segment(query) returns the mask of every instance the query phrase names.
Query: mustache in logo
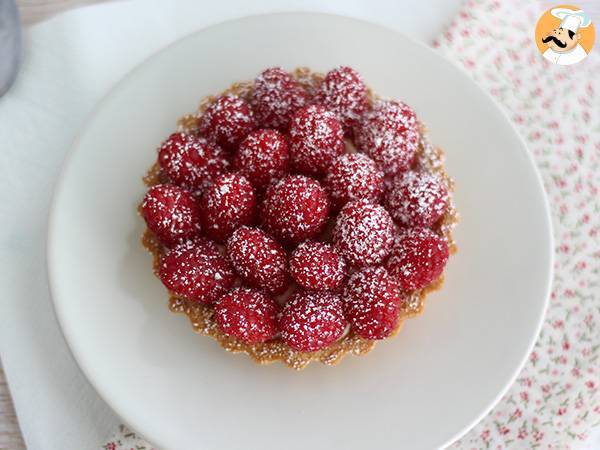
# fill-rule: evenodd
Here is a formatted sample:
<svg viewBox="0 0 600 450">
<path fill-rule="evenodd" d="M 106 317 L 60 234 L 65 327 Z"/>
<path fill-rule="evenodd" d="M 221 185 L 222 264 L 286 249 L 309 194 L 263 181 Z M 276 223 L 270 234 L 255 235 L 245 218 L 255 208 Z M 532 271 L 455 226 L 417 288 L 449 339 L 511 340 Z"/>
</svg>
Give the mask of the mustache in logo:
<svg viewBox="0 0 600 450">
<path fill-rule="evenodd" d="M 551 41 L 553 41 L 557 46 L 561 48 L 565 48 L 567 44 L 562 42 L 557 38 L 554 36 L 547 36 L 547 37 L 542 39 L 543 44 L 544 43 L 547 43 Z"/>
</svg>

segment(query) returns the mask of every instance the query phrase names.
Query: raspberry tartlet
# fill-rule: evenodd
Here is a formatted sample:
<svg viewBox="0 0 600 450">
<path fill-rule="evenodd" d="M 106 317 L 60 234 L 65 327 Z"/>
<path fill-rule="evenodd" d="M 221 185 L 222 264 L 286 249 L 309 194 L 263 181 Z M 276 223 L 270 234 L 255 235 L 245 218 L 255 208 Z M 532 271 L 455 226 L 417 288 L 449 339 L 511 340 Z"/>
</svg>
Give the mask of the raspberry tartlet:
<svg viewBox="0 0 600 450">
<path fill-rule="evenodd" d="M 367 86 L 359 73 L 344 65 L 322 75 L 303 68 L 289 73 L 277 67 L 264 69 L 253 81 L 235 83 L 231 88 L 203 100 L 196 112 L 179 119 L 178 128 L 158 146 L 156 162 L 143 179 L 148 189 L 138 209 L 147 226 L 141 241 L 154 258 L 154 272 L 169 292 L 169 309 L 187 315 L 195 332 L 213 337 L 226 351 L 246 353 L 259 363 L 280 361 L 299 371 L 314 360 L 332 366 L 347 354 L 364 355 L 379 341 L 396 335 L 405 320 L 421 314 L 427 294 L 442 287 L 446 262 L 457 249 L 451 232 L 459 219 L 452 199 L 453 183 L 445 172 L 443 151 L 433 146 L 415 111 L 403 101 L 379 98 Z"/>
</svg>

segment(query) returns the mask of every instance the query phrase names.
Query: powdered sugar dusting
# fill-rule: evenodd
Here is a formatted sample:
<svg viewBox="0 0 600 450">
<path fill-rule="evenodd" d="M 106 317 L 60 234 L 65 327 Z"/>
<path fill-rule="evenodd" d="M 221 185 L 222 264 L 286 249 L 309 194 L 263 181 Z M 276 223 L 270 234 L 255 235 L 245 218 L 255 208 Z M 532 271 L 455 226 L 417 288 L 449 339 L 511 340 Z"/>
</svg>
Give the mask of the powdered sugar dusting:
<svg viewBox="0 0 600 450">
<path fill-rule="evenodd" d="M 141 207 L 144 218 L 148 226 L 162 241 L 166 245 L 173 245 L 183 240 L 192 238 L 200 233 L 200 215 L 195 201 L 189 192 L 172 185 L 155 185 L 149 189 L 143 200 Z"/>
<path fill-rule="evenodd" d="M 274 294 L 280 294 L 287 288 L 289 281 L 287 266 L 287 254 L 280 244 L 261 230 L 256 228 L 239 227 L 232 235 L 227 242 L 227 253 L 237 273 L 248 283 L 252 286 L 265 289 Z"/>
<path fill-rule="evenodd" d="M 283 135 L 275 130 L 264 129 L 251 132 L 242 142 L 234 158 L 233 163 L 234 169 L 244 176 L 257 188 L 261 189 L 267 186 L 269 183 L 282 177 L 288 172 L 289 166 L 289 158 L 288 145 Z"/>
<path fill-rule="evenodd" d="M 345 154 L 336 158 L 330 167 L 327 175 L 324 180 L 324 185 L 328 192 L 333 205 L 338 209 L 345 205 L 347 202 L 360 199 L 367 199 L 377 203 L 383 192 L 383 173 L 379 170 L 374 162 L 367 155 L 359 153 Z"/>
<path fill-rule="evenodd" d="M 308 353 L 291 349 L 278 335 L 264 342 L 251 344 L 232 336 L 227 336 L 216 324 L 213 307 L 172 294 L 170 300 L 171 311 L 187 314 L 195 331 L 212 336 L 227 350 L 234 352 L 244 352 L 260 363 L 264 363 L 279 360 L 296 369 L 301 369 L 312 361 L 320 361 L 326 364 L 335 364 L 347 353 L 364 354 L 373 347 L 374 341 L 362 338 L 346 326 L 338 339 L 322 349 Z M 415 126 L 419 133 L 416 155 L 412 170 L 438 173 L 451 192 L 453 183 L 444 173 L 442 152 L 429 143 L 423 127 L 415 121 Z M 442 282 L 442 276 L 423 289 L 410 291 L 401 306 L 400 319 L 418 314 L 422 309 L 424 299 L 427 293 L 438 288 Z M 449 246 L 453 252 L 452 231 L 457 215 L 450 195 L 448 207 L 442 218 L 433 228 Z M 315 95 L 323 77 L 306 69 L 298 69 L 292 75 L 309 95 Z M 231 94 L 247 101 L 251 100 L 253 89 L 253 82 L 237 83 L 221 95 Z M 154 234 L 147 230 L 143 238 L 144 245 L 155 255 L 155 267 L 158 269 L 160 255 L 166 250 L 156 240 Z M 181 131 L 194 135 L 198 130 L 197 114 L 183 117 L 179 123 Z M 165 181 L 164 172 L 153 168 L 144 180 L 149 184 Z M 212 97 L 203 101 L 200 107 L 200 115 L 215 101 Z M 300 195 L 299 199 L 308 200 L 310 196 Z M 368 96 L 370 102 L 374 98 L 369 91 Z M 214 278 L 218 280 L 221 275 L 219 271 Z M 320 239 L 330 239 L 321 234 Z M 294 291 L 294 283 L 289 291 Z M 400 320 L 395 331 L 400 327 Z"/>
<path fill-rule="evenodd" d="M 367 339 L 384 339 L 394 332 L 398 327 L 400 320 L 400 308 L 403 302 L 403 298 L 397 281 L 382 266 L 366 268 L 354 273 L 350 278 L 344 292 L 344 309 L 347 317 L 357 334 Z"/>
<path fill-rule="evenodd" d="M 366 200 L 359 200 L 346 204 L 339 214 L 333 232 L 333 241 L 335 246 L 349 263 L 356 267 L 379 264 L 383 261 L 390 251 L 393 243 L 393 223 L 389 214 L 382 206 L 373 204 Z"/>
<path fill-rule="evenodd" d="M 335 113 L 341 122 L 347 134 L 351 132 L 352 128 L 358 121 L 368 106 L 368 100 L 366 87 L 360 75 L 350 67 L 342 66 L 328 72 L 319 87 L 319 90 L 316 96 L 316 100 Z"/>
<path fill-rule="evenodd" d="M 291 163 L 296 171 L 309 175 L 323 175 L 336 157 L 343 153 L 345 149 L 344 135 L 342 127 L 334 113 L 319 105 L 310 105 L 300 110 L 293 116 L 290 131 L 290 151 Z"/>
<path fill-rule="evenodd" d="M 195 239 L 179 244 L 162 257 L 159 267 L 159 276 L 161 280 L 169 290 L 188 299 L 206 303 L 212 303 L 231 288 L 234 280 L 234 274 L 228 262 L 222 257 L 217 248 L 213 243 L 204 239 Z"/>
<path fill-rule="evenodd" d="M 251 104 L 256 116 L 258 123 L 265 128 L 274 128 L 283 131 L 287 131 L 292 115 L 306 104 L 308 100 L 308 95 L 300 85 L 290 75 L 279 68 L 272 68 L 264 70 L 255 80 L 253 91 L 251 97 Z"/>
<path fill-rule="evenodd" d="M 245 288 L 237 288 L 221 297 L 215 306 L 215 320 L 221 331 L 227 335 L 235 337 L 247 344 L 263 342 L 274 337 L 277 332 L 277 321 L 278 307 L 271 297 L 261 291 Z"/>
<path fill-rule="evenodd" d="M 266 193 L 261 216 L 264 226 L 279 239 L 287 243 L 299 243 L 307 239 L 314 237 L 320 233 L 325 225 L 329 214 L 329 201 L 325 191 L 316 180 L 300 175 L 293 175 L 285 178 L 270 186 Z"/>
<path fill-rule="evenodd" d="M 223 147 L 232 150 L 245 138 L 247 134 L 256 128 L 256 124 L 253 113 L 249 105 L 240 97 L 233 95 L 224 95 L 219 97 L 210 104 L 198 121 L 199 132 L 210 137 Z"/>
<path fill-rule="evenodd" d="M 402 226 L 431 226 L 444 215 L 448 202 L 448 193 L 441 177 L 433 172 L 426 172 L 408 171 L 396 178 L 391 187 L 386 193 L 385 200 L 386 207 L 394 219 Z"/>
<path fill-rule="evenodd" d="M 290 262 L 290 272 L 295 281 L 305 289 L 314 290 L 334 290 L 338 288 L 344 280 L 346 272 L 346 265 L 344 260 L 331 245 L 325 243 L 306 241 L 298 246 L 291 255 Z"/>
<path fill-rule="evenodd" d="M 412 228 L 401 231 L 396 237 L 393 248 L 385 266 L 392 274 L 396 276 L 402 288 L 406 291 L 411 291 L 421 289 L 437 279 L 442 273 L 449 255 L 449 251 L 446 242 L 430 229 L 424 228 Z"/>
<path fill-rule="evenodd" d="M 203 194 L 200 201 L 201 219 L 204 232 L 210 237 L 218 241 L 222 241 L 228 238 L 235 229 L 242 225 L 249 225 L 254 221 L 256 210 L 256 198 L 253 188 L 247 179 L 237 174 L 224 174 L 215 181 Z"/>
<path fill-rule="evenodd" d="M 178 132 L 171 135 L 160 147 L 158 160 L 165 175 L 172 183 L 198 193 L 202 192 L 217 176 L 227 171 L 229 164 L 225 157 L 223 150 L 216 144 L 205 139 L 186 132 Z"/>
<path fill-rule="evenodd" d="M 371 157 L 387 175 L 393 175 L 406 170 L 411 166 L 417 152 L 419 144 L 419 130 L 414 111 L 404 103 L 392 100 L 380 100 L 373 106 L 372 110 L 366 113 L 355 128 L 354 133 L 357 147 Z"/>
<path fill-rule="evenodd" d="M 285 342 L 293 349 L 300 351 L 308 352 L 320 350 L 340 338 L 346 328 L 346 321 L 343 315 L 341 299 L 336 295 L 329 292 L 301 292 L 293 295 L 283 309 L 280 321 L 282 337 Z"/>
</svg>

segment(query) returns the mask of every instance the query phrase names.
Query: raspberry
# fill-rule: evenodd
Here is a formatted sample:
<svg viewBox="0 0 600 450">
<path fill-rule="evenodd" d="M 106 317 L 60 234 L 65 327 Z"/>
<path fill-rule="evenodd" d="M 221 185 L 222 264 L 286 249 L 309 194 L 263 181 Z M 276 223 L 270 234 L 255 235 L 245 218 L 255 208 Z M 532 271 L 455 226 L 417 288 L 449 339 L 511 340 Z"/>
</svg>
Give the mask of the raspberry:
<svg viewBox="0 0 600 450">
<path fill-rule="evenodd" d="M 253 113 L 249 105 L 242 99 L 234 95 L 227 95 L 216 98 L 208 107 L 198 121 L 199 132 L 212 138 L 220 145 L 227 150 L 234 150 L 237 146 L 250 132 L 256 128 L 256 125 Z"/>
<path fill-rule="evenodd" d="M 382 206 L 373 204 L 366 200 L 358 200 L 346 204 L 339 213 L 333 231 L 333 241 L 336 248 L 351 266 L 359 267 L 380 264 L 390 252 L 393 242 L 393 222 L 389 214 Z"/>
<path fill-rule="evenodd" d="M 197 239 L 179 244 L 162 257 L 159 268 L 159 276 L 164 285 L 175 294 L 190 300 L 209 304 L 214 302 L 231 288 L 235 279 L 234 274 L 228 262 L 219 252 L 215 244 L 202 238 Z"/>
<path fill-rule="evenodd" d="M 262 207 L 261 218 L 266 229 L 283 242 L 296 244 L 315 236 L 321 232 L 326 224 L 329 212 L 329 200 L 325 191 L 316 180 L 300 175 L 293 175 L 282 179 L 268 188 Z"/>
<path fill-rule="evenodd" d="M 344 293 L 344 312 L 355 333 L 365 339 L 375 340 L 387 338 L 398 326 L 400 307 L 403 300 L 398 283 L 384 268 L 380 267 L 367 267 L 359 272 L 355 272 L 350 278 Z"/>
<path fill-rule="evenodd" d="M 200 233 L 200 215 L 196 201 L 190 192 L 176 186 L 164 184 L 152 186 L 147 192 L 142 203 L 142 214 L 148 227 L 164 245 L 171 246 L 179 242 L 194 237 Z"/>
<path fill-rule="evenodd" d="M 345 330 L 346 324 L 343 314 L 342 302 L 338 295 L 328 292 L 298 292 L 293 295 L 283 309 L 280 321 L 281 334 L 284 341 L 294 350 L 304 352 L 316 351 L 326 347 L 340 338 Z"/>
<path fill-rule="evenodd" d="M 261 291 L 245 288 L 237 288 L 221 297 L 215 305 L 215 320 L 220 330 L 227 335 L 235 337 L 247 344 L 259 343 L 273 338 L 277 332 L 277 316 L 279 308 L 273 299 Z"/>
<path fill-rule="evenodd" d="M 282 134 L 275 130 L 264 129 L 251 132 L 242 142 L 233 160 L 233 165 L 234 169 L 244 176 L 258 189 L 264 188 L 274 179 L 278 179 L 282 177 L 288 172 L 289 162 L 288 144 Z"/>
<path fill-rule="evenodd" d="M 225 159 L 223 150 L 217 145 L 203 138 L 181 132 L 171 134 L 159 149 L 158 160 L 162 170 L 170 182 L 195 192 L 199 192 L 206 188 L 217 176 L 227 171 L 229 162 Z"/>
<path fill-rule="evenodd" d="M 421 172 L 409 171 L 399 176 L 394 182 L 390 190 L 386 191 L 385 203 L 393 218 L 401 225 L 405 227 L 414 226 L 430 227 L 442 217 L 448 205 L 448 193 L 446 187 L 439 175 L 428 172 Z"/>
<path fill-rule="evenodd" d="M 424 228 L 413 228 L 404 231 L 396 237 L 390 257 L 386 263 L 386 267 L 391 274 L 397 277 L 402 289 L 406 291 L 415 290 L 423 288 L 440 277 L 443 271 L 449 255 L 448 247 L 445 241 L 431 230 Z"/>
<path fill-rule="evenodd" d="M 308 99 L 308 95 L 300 85 L 287 73 L 280 68 L 268 68 L 264 71 L 255 79 L 251 102 L 257 121 L 261 127 L 268 128 L 274 128 L 284 132 L 288 130 L 292 115 L 306 104 Z"/>
<path fill-rule="evenodd" d="M 350 67 L 342 66 L 328 72 L 320 86 L 316 101 L 335 113 L 343 126 L 346 134 L 351 134 L 352 129 L 356 124 L 368 106 L 368 101 L 366 87 L 360 75 Z"/>
<path fill-rule="evenodd" d="M 340 286 L 345 276 L 345 263 L 343 259 L 335 250 L 332 246 L 318 242 L 304 242 L 297 247 L 292 254 L 289 262 L 291 275 L 299 285 L 308 290 L 334 290 Z"/>
<path fill-rule="evenodd" d="M 202 227 L 207 236 L 220 242 L 226 240 L 236 228 L 242 225 L 249 225 L 255 220 L 256 200 L 254 191 L 248 180 L 239 174 L 223 174 L 203 194 L 199 202 L 201 214 Z"/>
<path fill-rule="evenodd" d="M 372 110 L 366 113 L 354 130 L 356 146 L 371 157 L 387 175 L 394 175 L 408 169 L 413 162 L 418 149 L 419 139 L 419 131 L 415 113 L 410 107 L 401 102 L 387 100 L 377 103 Z"/>
<path fill-rule="evenodd" d="M 383 191 L 384 182 L 383 173 L 377 169 L 376 164 L 367 156 L 360 153 L 354 154 L 345 154 L 338 157 L 334 160 L 324 181 L 324 186 L 329 194 L 332 204 L 335 209 L 339 209 L 344 206 L 347 202 L 360 199 L 365 199 L 370 200 L 374 203 L 378 202 Z"/>
<path fill-rule="evenodd" d="M 226 245 L 227 253 L 237 273 L 252 287 L 262 288 L 275 295 L 283 293 L 287 288 L 290 282 L 287 267 L 287 254 L 278 242 L 259 229 L 242 226 L 236 230 L 228 240 Z"/>
<path fill-rule="evenodd" d="M 345 146 L 343 130 L 334 113 L 319 105 L 311 105 L 297 111 L 293 117 L 290 129 L 290 156 L 292 165 L 296 171 L 304 174 L 317 176 L 324 175 L 334 159 L 345 151 Z"/>
</svg>

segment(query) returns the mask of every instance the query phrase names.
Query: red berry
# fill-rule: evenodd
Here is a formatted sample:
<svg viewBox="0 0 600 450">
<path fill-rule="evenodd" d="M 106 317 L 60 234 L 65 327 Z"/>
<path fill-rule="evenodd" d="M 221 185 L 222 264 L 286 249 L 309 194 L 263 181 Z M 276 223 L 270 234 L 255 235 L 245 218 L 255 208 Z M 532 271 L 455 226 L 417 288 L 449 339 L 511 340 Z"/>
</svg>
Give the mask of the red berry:
<svg viewBox="0 0 600 450">
<path fill-rule="evenodd" d="M 304 288 L 310 290 L 335 290 L 341 285 L 346 273 L 344 260 L 335 250 L 332 246 L 323 243 L 307 241 L 299 245 L 292 254 L 289 262 L 290 268 L 290 273 L 297 283 Z"/>
<path fill-rule="evenodd" d="M 351 132 L 353 127 L 364 113 L 368 106 L 367 90 L 361 76 L 351 68 L 346 66 L 342 66 L 328 72 L 325 77 L 319 88 L 316 100 L 337 115 L 347 134 Z"/>
<path fill-rule="evenodd" d="M 367 156 L 360 153 L 354 154 L 345 154 L 338 157 L 334 160 L 324 181 L 324 186 L 328 192 L 333 206 L 338 209 L 344 206 L 347 202 L 360 199 L 365 199 L 370 200 L 374 203 L 378 202 L 383 191 L 384 183 L 383 173 L 379 171 L 375 163 Z"/>
<path fill-rule="evenodd" d="M 233 165 L 234 169 L 247 178 L 257 189 L 261 189 L 267 186 L 272 180 L 281 178 L 288 172 L 289 162 L 288 144 L 282 134 L 275 130 L 263 129 L 250 133 L 242 142 L 233 160 Z"/>
<path fill-rule="evenodd" d="M 448 193 L 445 185 L 439 175 L 429 172 L 421 172 L 409 171 L 399 176 L 394 182 L 391 188 L 386 192 L 385 203 L 393 218 L 401 225 L 405 227 L 419 226 L 430 227 L 442 217 L 446 210 L 448 203 Z"/>
<path fill-rule="evenodd" d="M 390 252 L 394 239 L 394 223 L 388 212 L 382 206 L 371 203 L 367 200 L 357 200 L 346 204 L 338 214 L 333 231 L 333 242 L 336 248 L 351 266 L 356 267 L 370 266 L 381 263 Z"/>
<path fill-rule="evenodd" d="M 202 191 L 219 175 L 227 171 L 228 163 L 224 156 L 224 152 L 219 146 L 200 137 L 181 132 L 171 134 L 167 140 L 160 146 L 158 160 L 163 172 L 172 183 L 195 192 Z"/>
<path fill-rule="evenodd" d="M 237 174 L 224 174 L 219 177 L 202 195 L 199 203 L 200 207 L 202 227 L 207 236 L 218 241 L 225 241 L 235 229 L 242 225 L 249 225 L 254 221 L 256 209 L 256 198 L 253 188 L 247 179 Z"/>
<path fill-rule="evenodd" d="M 320 234 L 326 224 L 329 212 L 329 202 L 326 192 L 316 180 L 300 175 L 286 177 L 269 187 L 266 193 L 261 213 L 261 218 L 267 230 L 283 242 L 296 244 Z"/>
<path fill-rule="evenodd" d="M 380 264 L 390 252 L 393 242 L 393 221 L 389 214 L 382 206 L 373 204 L 366 200 L 358 200 L 346 204 L 339 213 L 333 232 L 333 241 L 335 246 L 349 264 L 356 267 Z"/>
<path fill-rule="evenodd" d="M 355 273 L 350 277 L 344 293 L 344 311 L 355 333 L 363 338 L 373 340 L 386 338 L 397 328 L 401 304 L 403 300 L 398 283 L 382 266 L 377 267 L 369 267 Z"/>
<path fill-rule="evenodd" d="M 161 260 L 159 268 L 159 276 L 164 285 L 175 294 L 190 300 L 209 304 L 214 302 L 231 288 L 235 279 L 234 274 L 228 262 L 219 252 L 215 244 L 202 238 L 198 238 L 180 244 L 169 251 Z"/>
<path fill-rule="evenodd" d="M 293 295 L 283 309 L 280 321 L 281 334 L 284 341 L 294 350 L 304 352 L 310 352 L 319 350 L 328 346 L 340 338 L 344 332 L 346 325 L 346 320 L 344 319 L 342 302 L 338 295 L 328 292 L 298 292 Z"/>
<path fill-rule="evenodd" d="M 278 330 L 277 316 L 279 308 L 273 299 L 261 291 L 247 288 L 237 288 L 221 297 L 215 305 L 215 320 L 220 330 L 227 335 L 232 336 L 248 344 L 260 343 L 273 338 Z"/>
<path fill-rule="evenodd" d="M 266 128 L 274 128 L 284 132 L 288 130 L 291 118 L 293 114 L 307 103 L 308 95 L 295 79 L 280 68 L 275 67 L 267 69 L 260 74 L 255 80 L 252 94 L 251 103 L 257 121 L 260 126 Z"/>
<path fill-rule="evenodd" d="M 381 101 L 375 105 L 373 109 L 365 114 L 355 129 L 354 134 L 357 147 L 371 157 L 387 175 L 394 175 L 410 168 L 414 160 L 419 144 L 419 134 L 418 123 L 414 111 L 404 103 L 395 101 Z"/>
<path fill-rule="evenodd" d="M 396 276 L 403 290 L 409 291 L 423 288 L 440 277 L 443 271 L 449 255 L 448 247 L 445 241 L 431 230 L 424 228 L 412 228 L 402 232 L 396 239 L 386 266 L 391 275 Z"/>
<path fill-rule="evenodd" d="M 296 171 L 304 174 L 317 176 L 324 175 L 334 159 L 345 151 L 344 133 L 341 125 L 334 113 L 319 105 L 311 105 L 297 111 L 293 117 L 290 129 L 290 156 L 292 165 Z"/>
<path fill-rule="evenodd" d="M 228 255 L 237 273 L 252 287 L 262 288 L 275 295 L 283 293 L 287 288 L 290 282 L 287 267 L 287 254 L 278 242 L 259 229 L 244 226 L 237 229 L 228 240 L 226 246 Z"/>
<path fill-rule="evenodd" d="M 163 184 L 152 186 L 145 195 L 142 204 L 142 214 L 148 227 L 164 245 L 171 246 L 183 240 L 187 240 L 199 234 L 200 230 L 200 215 L 196 201 L 190 192 L 176 186 Z"/>
<path fill-rule="evenodd" d="M 207 108 L 198 121 L 199 131 L 203 134 L 212 138 L 225 149 L 234 150 L 237 146 L 250 132 L 256 128 L 256 125 L 253 113 L 249 105 L 242 99 L 234 95 L 227 95 L 216 98 Z"/>
</svg>

